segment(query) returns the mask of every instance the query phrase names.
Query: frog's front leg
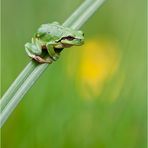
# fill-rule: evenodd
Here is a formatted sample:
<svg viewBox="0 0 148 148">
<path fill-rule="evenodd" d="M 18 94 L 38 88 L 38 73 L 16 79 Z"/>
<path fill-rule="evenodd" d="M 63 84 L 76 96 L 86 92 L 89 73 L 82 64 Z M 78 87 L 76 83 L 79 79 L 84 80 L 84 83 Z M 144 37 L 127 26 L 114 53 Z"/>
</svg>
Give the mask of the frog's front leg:
<svg viewBox="0 0 148 148">
<path fill-rule="evenodd" d="M 48 58 L 49 59 L 44 59 L 41 57 L 42 51 L 42 49 L 40 43 L 36 40 L 32 39 L 32 43 L 26 43 L 25 45 L 25 49 L 29 57 L 30 57 L 40 63 L 52 63 L 52 60 Z"/>
<path fill-rule="evenodd" d="M 51 42 L 53 41 L 49 42 L 46 44 L 46 45 L 49 56 L 55 61 L 58 59 L 59 59 L 60 55 L 60 53 L 55 52 L 54 47 L 58 45 L 56 42 Z"/>
</svg>

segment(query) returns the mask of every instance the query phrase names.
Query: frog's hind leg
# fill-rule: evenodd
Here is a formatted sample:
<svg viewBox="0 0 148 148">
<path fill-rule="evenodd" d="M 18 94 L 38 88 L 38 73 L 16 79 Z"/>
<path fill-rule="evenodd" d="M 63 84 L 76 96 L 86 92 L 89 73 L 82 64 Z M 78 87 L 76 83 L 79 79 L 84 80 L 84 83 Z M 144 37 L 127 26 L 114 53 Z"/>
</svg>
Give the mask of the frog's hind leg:
<svg viewBox="0 0 148 148">
<path fill-rule="evenodd" d="M 44 59 L 39 56 L 34 56 L 33 59 L 40 63 L 52 63 L 52 59 L 48 57 L 49 58 Z"/>
<path fill-rule="evenodd" d="M 44 59 L 41 57 L 42 51 L 41 47 L 39 47 L 39 46 L 36 42 L 35 44 L 32 40 L 32 43 L 26 43 L 25 45 L 25 49 L 29 57 L 30 57 L 40 63 L 51 63 L 52 61 L 48 59 Z"/>
</svg>

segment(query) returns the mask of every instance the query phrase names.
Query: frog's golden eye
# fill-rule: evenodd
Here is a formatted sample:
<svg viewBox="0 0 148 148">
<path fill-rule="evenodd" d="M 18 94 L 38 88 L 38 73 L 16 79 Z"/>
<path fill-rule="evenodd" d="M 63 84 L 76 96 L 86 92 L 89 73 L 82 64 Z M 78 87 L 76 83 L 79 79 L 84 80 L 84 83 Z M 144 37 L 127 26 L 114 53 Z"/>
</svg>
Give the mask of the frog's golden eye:
<svg viewBox="0 0 148 148">
<path fill-rule="evenodd" d="M 71 36 L 66 36 L 68 37 L 64 37 L 61 39 L 66 39 L 70 41 L 74 40 L 75 38 Z"/>
<path fill-rule="evenodd" d="M 67 37 L 68 40 L 71 40 L 76 39 L 74 37 L 70 36 Z"/>
</svg>

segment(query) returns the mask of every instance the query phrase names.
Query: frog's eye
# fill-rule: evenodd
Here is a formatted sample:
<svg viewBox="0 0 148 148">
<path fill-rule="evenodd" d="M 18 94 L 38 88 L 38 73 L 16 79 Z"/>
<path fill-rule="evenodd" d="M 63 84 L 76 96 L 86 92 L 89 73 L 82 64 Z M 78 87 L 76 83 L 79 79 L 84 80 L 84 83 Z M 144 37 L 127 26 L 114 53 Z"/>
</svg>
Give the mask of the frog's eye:
<svg viewBox="0 0 148 148">
<path fill-rule="evenodd" d="M 84 36 L 84 32 L 82 35 Z"/>
<path fill-rule="evenodd" d="M 66 39 L 70 41 L 74 40 L 75 38 L 71 36 L 68 36 L 61 39 Z"/>
</svg>

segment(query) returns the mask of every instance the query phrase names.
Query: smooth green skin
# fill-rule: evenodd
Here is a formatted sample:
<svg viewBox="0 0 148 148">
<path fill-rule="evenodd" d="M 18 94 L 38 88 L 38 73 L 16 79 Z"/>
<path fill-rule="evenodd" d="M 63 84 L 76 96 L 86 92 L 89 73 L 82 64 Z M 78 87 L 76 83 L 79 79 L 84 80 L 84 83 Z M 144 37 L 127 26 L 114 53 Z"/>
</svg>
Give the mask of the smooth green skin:
<svg viewBox="0 0 148 148">
<path fill-rule="evenodd" d="M 25 49 L 28 55 L 32 58 L 40 63 L 50 63 L 54 60 L 55 61 L 59 58 L 60 54 L 60 52 L 63 48 L 67 48 L 73 46 L 79 46 L 83 44 L 84 42 L 84 35 L 82 31 L 77 31 L 70 28 L 65 27 L 61 25 L 57 22 L 54 22 L 50 24 L 45 24 L 41 25 L 34 37 L 32 39 L 32 43 L 26 43 L 25 45 Z M 48 54 L 49 55 L 45 58 L 41 57 L 43 50 L 47 50 Z"/>
</svg>

